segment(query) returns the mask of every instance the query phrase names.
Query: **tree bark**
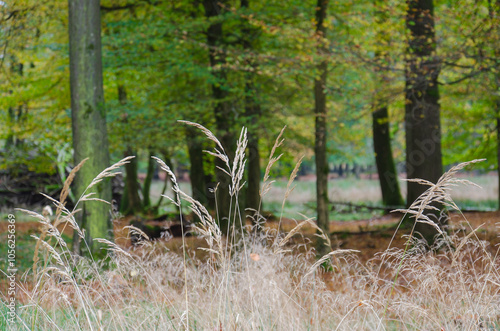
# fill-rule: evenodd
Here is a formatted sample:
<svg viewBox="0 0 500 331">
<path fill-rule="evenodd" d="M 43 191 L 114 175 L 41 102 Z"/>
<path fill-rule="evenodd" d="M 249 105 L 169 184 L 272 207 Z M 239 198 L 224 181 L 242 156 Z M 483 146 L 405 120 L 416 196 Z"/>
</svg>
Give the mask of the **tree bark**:
<svg viewBox="0 0 500 331">
<path fill-rule="evenodd" d="M 374 151 L 377 169 L 382 195 L 382 199 L 385 206 L 402 206 L 405 204 L 401 194 L 395 165 L 392 152 L 390 132 L 390 124 L 388 110 L 388 99 L 380 91 L 376 91 L 374 97 L 374 104 L 372 114 L 372 124 Z M 382 26 L 390 18 L 388 11 L 384 9 L 385 1 L 375 0 L 374 5 L 375 12 L 374 17 L 376 24 Z M 391 36 L 384 30 L 377 30 L 376 37 L 377 42 L 383 45 L 390 45 L 391 41 Z M 386 84 L 389 80 L 385 72 L 381 70 L 375 69 L 379 85 Z M 381 52 L 377 49 L 376 54 L 377 59 L 383 57 L 386 62 L 390 62 L 390 58 L 388 54 Z"/>
<path fill-rule="evenodd" d="M 209 19 L 215 19 L 212 24 L 208 27 L 207 34 L 207 43 L 209 47 L 209 57 L 210 65 L 217 83 L 212 84 L 212 93 L 215 101 L 214 114 L 216 125 L 216 134 L 229 158 L 230 162 L 234 159 L 235 137 L 233 130 L 233 120 L 235 117 L 231 110 L 231 105 L 228 99 L 229 95 L 227 87 L 227 75 L 224 66 L 226 62 L 223 48 L 225 44 L 223 33 L 223 25 L 221 21 L 217 19 L 220 15 L 223 9 L 228 3 L 224 0 L 203 0 L 203 4 L 205 9 L 205 16 Z M 231 178 L 218 168 L 227 169 L 226 164 L 217 157 L 215 161 L 216 168 L 215 170 L 218 186 L 216 194 L 218 221 L 221 230 L 224 234 L 228 233 L 230 213 L 234 211 L 234 207 L 231 203 L 231 198 L 229 190 L 229 186 L 231 182 Z"/>
<path fill-rule="evenodd" d="M 405 114 L 406 142 L 406 167 L 408 179 L 420 178 L 436 183 L 443 172 L 441 146 L 441 135 L 439 93 L 437 82 L 440 69 L 439 61 L 436 55 L 436 42 L 434 24 L 434 9 L 432 0 L 409 0 L 406 21 L 406 25 L 410 32 L 407 63 L 406 68 L 406 78 L 405 95 L 406 99 Z M 428 188 L 415 182 L 408 182 L 407 206 L 411 204 Z M 415 229 L 423 235 L 431 243 L 438 230 L 427 224 L 417 223 Z M 428 215 L 435 217 L 442 227 L 447 220 L 438 218 L 443 206 L 436 206 L 439 210 Z"/>
<path fill-rule="evenodd" d="M 143 211 L 141 199 L 139 193 L 140 188 L 138 180 L 138 161 L 136 156 L 135 158 L 131 159 L 129 163 L 125 165 L 125 172 L 126 178 L 125 182 L 127 195 L 126 194 L 127 203 L 126 208 L 121 212 L 125 215 L 135 215 Z M 137 155 L 131 149 L 127 149 L 125 153 L 124 157 Z"/>
<path fill-rule="evenodd" d="M 23 119 L 25 115 L 23 109 L 26 106 L 22 104 L 17 106 L 17 111 L 12 107 L 8 107 L 8 116 L 10 124 L 8 128 L 9 132 L 6 138 L 5 145 L 7 149 L 20 148 L 23 142 L 20 138 L 15 136 L 13 128 L 15 126 L 22 126 Z M 10 69 L 14 75 L 18 75 L 22 77 L 24 73 L 24 65 L 21 63 L 17 63 L 15 56 L 12 56 L 12 65 Z"/>
<path fill-rule="evenodd" d="M 103 92 L 101 52 L 101 26 L 99 0 L 69 0 L 69 37 L 72 122 L 74 157 L 75 165 L 85 158 L 90 158 L 78 173 L 74 181 L 76 196 L 80 197 L 94 178 L 110 164 Z M 104 251 L 100 250 L 100 245 L 92 240 L 96 238 L 108 238 L 112 236 L 111 225 L 109 213 L 110 207 L 105 203 L 93 201 L 81 202 L 82 211 L 76 215 L 77 221 L 86 231 L 86 237 L 87 243 L 95 257 L 103 255 Z M 111 181 L 107 179 L 93 187 L 92 191 L 98 193 L 92 197 L 111 201 Z M 74 245 L 75 251 L 80 252 L 78 236 L 74 236 Z"/>
<path fill-rule="evenodd" d="M 258 217 L 255 213 L 262 209 L 262 203 L 260 193 L 261 172 L 258 133 L 258 124 L 262 110 L 256 100 L 256 90 L 254 82 L 254 75 L 251 71 L 245 74 L 245 116 L 248 121 L 248 130 L 247 134 L 248 140 L 248 172 L 246 196 L 246 205 L 247 215 L 251 216 L 254 225 L 258 224 Z M 252 49 L 252 32 L 248 22 L 244 21 L 242 29 L 242 43 L 244 50 L 248 51 Z M 241 0 L 241 8 L 247 9 L 249 6 L 249 0 Z M 257 66 L 253 60 L 249 65 L 254 68 Z"/>
<path fill-rule="evenodd" d="M 164 185 L 155 209 L 159 210 L 160 207 L 164 197 L 166 189 L 168 185 L 168 182 L 170 182 L 172 187 L 174 187 L 174 183 L 172 178 L 167 174 L 166 175 Z M 175 175 L 175 170 L 174 165 L 172 161 L 171 154 L 167 149 L 165 149 L 160 151 L 161 154 L 165 163 L 170 169 Z M 176 206 L 177 214 L 181 215 L 180 214 L 181 210 L 180 211 L 180 206 Z M 174 200 L 175 202 L 176 198 L 174 195 Z"/>
<path fill-rule="evenodd" d="M 150 149 L 149 154 L 148 165 L 146 177 L 144 181 L 143 188 L 143 207 L 144 211 L 151 212 L 156 215 L 156 211 L 151 208 L 151 201 L 150 194 L 151 186 L 155 171 L 156 167 L 156 161 L 151 157 L 155 155 L 154 154 Z"/>
<path fill-rule="evenodd" d="M 328 181 L 327 144 L 327 124 L 326 119 L 327 115 L 326 100 L 326 93 L 327 73 L 328 65 L 326 60 L 322 60 L 317 68 L 320 76 L 314 81 L 315 111 L 315 153 L 316 171 L 317 221 L 318 227 L 329 237 L 329 216 Z M 324 25 L 328 4 L 328 0 L 318 0 L 316 11 L 316 34 L 320 45 L 317 53 L 323 56 L 327 53 L 322 39 L 326 37 L 326 29 Z M 329 252 L 331 248 L 326 246 L 326 241 L 318 238 L 317 251 L 319 255 L 323 255 Z"/>
<path fill-rule="evenodd" d="M 192 191 L 192 197 L 206 207 L 208 202 L 207 190 L 205 180 L 205 176 L 203 156 L 203 145 L 197 132 L 193 127 L 187 125 L 186 130 L 186 137 L 187 141 L 190 164 L 190 179 Z"/>
<path fill-rule="evenodd" d="M 137 152 L 133 150 L 131 146 L 128 145 L 124 154 L 124 157 L 135 156 L 129 163 L 125 165 L 125 181 L 124 198 L 125 196 L 124 203 L 120 206 L 122 207 L 121 212 L 125 215 L 135 215 L 143 210 L 142 202 L 139 194 L 140 186 L 138 180 L 138 167 Z M 124 85 L 120 84 L 118 86 L 118 98 L 119 102 L 122 106 L 127 104 L 128 100 L 127 91 Z M 126 143 L 127 144 L 131 143 L 129 139 Z M 127 118 L 125 118 L 123 122 L 127 122 Z"/>
<path fill-rule="evenodd" d="M 400 206 L 404 205 L 404 202 L 400 192 L 399 184 L 396 170 L 392 153 L 388 111 L 387 106 L 382 106 L 372 112 L 373 138 L 375 156 L 377 169 L 382 195 L 382 199 L 385 206 Z"/>
<path fill-rule="evenodd" d="M 500 210 L 500 96 L 496 95 L 494 103 L 497 123 L 497 163 L 498 185 L 498 210 Z M 490 3 L 490 17 L 494 20 L 493 23 L 496 28 L 494 30 L 497 36 L 500 34 L 500 0 L 496 0 L 494 3 Z M 497 69 L 497 73 L 493 72 L 495 85 L 493 87 L 495 91 L 500 91 L 500 74 Z M 500 59 L 500 50 L 498 47 L 494 49 L 494 54 L 495 58 Z"/>
<path fill-rule="evenodd" d="M 499 191 L 497 199 L 498 197 L 498 210 L 500 210 L 500 98 L 497 98 L 496 105 L 496 112 L 497 116 L 496 119 L 497 123 L 496 127 L 497 131 L 497 169 L 498 183 Z"/>
</svg>

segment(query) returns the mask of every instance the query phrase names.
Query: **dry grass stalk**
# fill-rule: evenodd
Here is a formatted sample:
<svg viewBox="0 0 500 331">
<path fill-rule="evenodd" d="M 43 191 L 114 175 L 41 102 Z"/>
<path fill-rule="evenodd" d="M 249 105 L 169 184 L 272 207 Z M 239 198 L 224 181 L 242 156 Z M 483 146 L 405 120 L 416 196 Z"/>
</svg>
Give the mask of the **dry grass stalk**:
<svg viewBox="0 0 500 331">
<path fill-rule="evenodd" d="M 230 165 L 229 164 L 229 158 L 228 158 L 222 145 L 215 135 L 209 130 L 203 126 L 197 123 L 191 122 L 190 121 L 178 120 L 178 122 L 186 124 L 195 127 L 199 129 L 206 135 L 208 139 L 212 141 L 216 144 L 215 153 L 210 151 L 204 151 L 218 158 L 223 161 L 226 165 L 227 169 L 231 169 Z M 230 175 L 226 170 L 222 169 L 220 169 L 229 175 Z"/>
<path fill-rule="evenodd" d="M 352 250 L 335 250 L 315 261 L 313 249 L 291 246 L 289 251 L 280 250 L 305 224 L 317 228 L 311 218 L 300 223 L 282 239 L 276 231 L 264 230 L 258 234 L 260 240 L 243 235 L 239 243 L 229 242 L 229 249 L 224 246 L 224 239 L 214 219 L 203 205 L 193 199 L 174 184 L 175 202 L 180 206 L 180 199 L 190 202 L 190 208 L 200 221 L 196 226 L 207 242 L 210 257 L 217 256 L 218 263 L 187 249 L 184 237 L 182 255 L 171 252 L 159 244 L 127 250 L 107 240 L 100 240 L 113 252 L 109 271 L 92 260 L 79 259 L 73 264 L 64 245 L 53 246 L 47 241 L 35 238 L 51 257 L 44 268 L 36 275 L 33 288 L 23 287 L 27 303 L 20 302 L 18 318 L 28 329 L 55 330 L 140 329 L 144 330 L 217 329 L 251 330 L 260 329 L 344 329 L 367 330 L 398 329 L 493 329 L 500 324 L 500 274 L 496 257 L 492 258 L 485 245 L 471 234 L 461 238 L 451 235 L 448 239 L 456 243 L 457 250 L 438 254 L 426 252 L 420 243 L 413 238 L 414 247 L 407 251 L 395 248 L 389 249 L 365 264 L 361 263 Z M 230 169 L 236 196 L 241 187 L 238 177 L 244 161 L 241 156 Z M 46 225 L 46 234 L 60 239 L 60 234 L 46 216 L 27 211 Z M 449 177 L 427 195 L 439 194 L 449 204 L 444 186 L 459 182 Z M 321 265 L 334 257 L 337 269 L 327 273 L 316 272 Z M 61 221 L 73 219 L 73 214 L 62 208 Z M 157 159 L 164 170 L 176 181 L 170 169 Z M 287 192 L 291 190 L 295 169 L 290 178 Z M 415 206 L 414 211 L 425 210 L 425 206 Z M 433 199 L 422 199 L 419 203 L 431 203 Z M 278 138 L 276 148 L 283 141 Z"/>
<path fill-rule="evenodd" d="M 458 164 L 442 175 L 436 184 L 422 179 L 410 179 L 407 181 L 415 182 L 429 187 L 424 193 L 420 195 L 418 199 L 412 203 L 408 209 L 400 209 L 394 210 L 406 214 L 410 214 L 410 217 L 415 219 L 415 222 L 423 223 L 433 226 L 440 235 L 444 235 L 440 225 L 425 214 L 425 211 L 438 211 L 439 209 L 433 205 L 437 203 L 454 209 L 459 210 L 458 206 L 453 201 L 450 194 L 452 188 L 459 184 L 477 185 L 467 180 L 457 179 L 455 176 L 458 171 L 472 164 L 484 161 L 484 158 Z"/>
<path fill-rule="evenodd" d="M 274 155 L 276 151 L 276 149 L 280 147 L 283 143 L 284 139 L 281 138 L 286 128 L 286 126 L 284 126 L 277 137 L 273 146 L 270 153 L 268 164 L 267 164 L 263 180 L 263 185 L 260 193 L 261 197 L 265 196 L 268 192 L 273 181 L 269 182 L 268 182 L 270 174 L 270 171 L 273 165 L 280 159 L 283 154 L 281 154 L 275 157 Z"/>
<path fill-rule="evenodd" d="M 78 165 L 72 169 L 65 181 L 63 187 L 61 191 L 59 200 L 57 206 L 55 223 L 57 223 L 65 205 L 67 197 L 68 197 L 70 190 L 70 186 L 73 181 L 75 177 L 77 172 L 82 168 L 85 163 L 89 158 L 84 158 Z"/>
</svg>

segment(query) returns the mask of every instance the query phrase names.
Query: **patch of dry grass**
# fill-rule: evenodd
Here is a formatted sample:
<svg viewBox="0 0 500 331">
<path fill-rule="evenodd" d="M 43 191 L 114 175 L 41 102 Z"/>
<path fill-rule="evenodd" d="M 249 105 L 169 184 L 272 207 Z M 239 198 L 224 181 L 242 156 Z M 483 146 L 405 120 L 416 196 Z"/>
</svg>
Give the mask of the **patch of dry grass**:
<svg viewBox="0 0 500 331">
<path fill-rule="evenodd" d="M 434 250 L 413 236 L 407 237 L 408 245 L 404 248 L 390 247 L 367 262 L 362 262 L 353 250 L 334 250 L 317 261 L 314 251 L 305 239 L 299 244 L 291 244 L 290 237 L 300 235 L 300 229 L 293 229 L 288 234 L 264 227 L 262 231 L 256 232 L 249 228 L 246 232 L 227 237 L 221 233 L 217 222 L 203 206 L 175 185 L 173 202 L 179 204 L 181 198 L 189 203 L 192 211 L 200 219 L 196 229 L 201 238 L 184 239 L 182 247 L 171 249 L 166 245 L 145 242 L 142 247 L 125 249 L 113 243 L 104 241 L 109 247 L 109 264 L 75 256 L 67 248 L 49 216 L 29 213 L 44 224 L 44 238 L 39 237 L 38 269 L 20 279 L 16 325 L 21 329 L 54 330 L 342 330 L 461 330 L 498 329 L 500 325 L 500 278 L 498 256 L 472 230 L 468 236 L 443 233 Z M 434 185 L 410 210 L 418 221 L 429 221 L 422 212 L 436 199 L 452 204 L 447 188 L 456 182 L 449 172 L 438 185 Z M 227 172 L 232 178 L 232 224 L 244 224 L 237 209 L 245 149 L 243 130 L 237 152 L 237 162 L 227 162 Z M 73 213 L 54 201 L 61 210 L 57 220 L 66 220 L 69 226 L 77 227 Z M 201 252 L 194 242 L 201 239 L 205 241 Z M 220 145 L 213 154 L 223 155 Z M 217 144 L 215 136 L 201 128 Z M 163 169 L 169 172 L 168 167 L 158 159 Z"/>
</svg>

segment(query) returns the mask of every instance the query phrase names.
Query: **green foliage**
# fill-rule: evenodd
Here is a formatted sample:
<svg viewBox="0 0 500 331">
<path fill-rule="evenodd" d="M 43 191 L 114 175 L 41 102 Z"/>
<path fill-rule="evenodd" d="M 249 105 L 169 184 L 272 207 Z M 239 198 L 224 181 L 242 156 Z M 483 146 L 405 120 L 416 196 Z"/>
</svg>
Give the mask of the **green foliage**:
<svg viewBox="0 0 500 331">
<path fill-rule="evenodd" d="M 390 106 L 396 160 L 401 162 L 404 157 L 403 107 L 404 61 L 407 34 L 404 17 L 406 3 L 399 1 L 351 1 L 330 4 L 330 18 L 326 23 L 328 40 L 323 40 L 329 51 L 324 57 L 313 52 L 319 41 L 314 38 L 315 1 L 251 1 L 248 8 L 240 8 L 239 1 L 229 1 L 218 20 L 223 22 L 224 46 L 220 51 L 225 60 L 224 68 L 213 69 L 209 66 L 206 28 L 215 21 L 205 19 L 203 6 L 191 1 L 159 2 L 102 0 L 102 19 L 104 84 L 112 158 L 120 158 L 128 147 L 146 156 L 148 150 L 165 151 L 186 163 L 184 130 L 176 121 L 180 118 L 197 122 L 214 129 L 212 83 L 219 84 L 227 91 L 238 125 L 251 125 L 259 132 L 262 159 L 266 159 L 277 131 L 287 124 L 285 151 L 290 153 L 283 173 L 287 173 L 298 155 L 305 154 L 311 163 L 314 130 L 312 85 L 318 63 L 326 58 L 329 70 L 328 84 L 329 162 L 335 164 L 343 163 L 374 164 L 370 132 L 370 113 L 376 96 L 387 100 Z M 22 163 L 34 171 L 56 172 L 59 152 L 71 139 L 68 73 L 67 3 L 63 2 L 41 2 L 30 0 L 17 0 L 1 7 L 0 44 L 2 48 L 0 90 L 0 145 L 3 157 L 2 168 L 14 169 Z M 498 15 L 492 15 L 490 2 L 466 0 L 459 6 L 449 1 L 436 1 L 437 56 L 443 61 L 440 74 L 444 164 L 451 164 L 461 160 L 487 156 L 489 161 L 481 166 L 495 168 L 496 113 L 494 104 L 498 98 Z M 246 95 L 245 80 L 251 72 L 255 89 L 253 97 L 262 109 L 262 119 L 254 125 L 242 115 Z M 127 92 L 127 102 L 119 101 L 118 90 L 121 85 Z M 227 79 L 221 82 L 215 72 L 220 69 L 227 70 Z M 241 43 L 243 36 L 251 43 L 252 51 L 246 51 Z M 13 136 L 19 142 L 14 150 L 8 147 Z"/>
</svg>

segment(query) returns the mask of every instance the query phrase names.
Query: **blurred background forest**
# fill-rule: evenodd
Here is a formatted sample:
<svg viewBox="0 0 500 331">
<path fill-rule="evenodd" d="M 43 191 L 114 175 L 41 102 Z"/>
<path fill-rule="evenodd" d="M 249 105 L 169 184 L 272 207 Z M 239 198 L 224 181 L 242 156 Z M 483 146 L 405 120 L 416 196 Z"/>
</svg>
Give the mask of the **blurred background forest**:
<svg viewBox="0 0 500 331">
<path fill-rule="evenodd" d="M 318 1 L 146 0 L 102 0 L 100 4 L 102 48 L 102 76 L 110 157 L 112 163 L 130 155 L 138 155 L 125 169 L 123 181 L 114 191 L 125 189 L 126 198 L 116 202 L 124 214 L 162 214 L 172 209 L 160 195 L 169 184 L 149 156 L 159 156 L 172 168 L 182 183 L 197 199 L 214 207 L 209 190 L 217 180 L 213 156 L 202 152 L 214 148 L 199 130 L 176 121 L 186 120 L 206 126 L 219 137 L 230 156 L 242 126 L 248 127 L 248 183 L 262 178 L 276 137 L 285 125 L 284 142 L 277 154 L 284 154 L 271 170 L 271 177 L 281 178 L 263 205 L 265 210 L 279 212 L 288 176 L 303 155 L 297 191 L 285 206 L 287 215 L 297 217 L 296 212 L 314 213 L 316 206 L 315 183 L 322 124 L 317 119 L 324 119 L 326 144 L 323 156 L 328 167 L 330 201 L 396 206 L 404 204 L 407 184 L 401 183 L 401 195 L 388 200 L 382 196 L 378 179 L 391 169 L 377 172 L 376 144 L 393 156 L 397 177 L 406 178 L 408 138 L 405 134 L 405 110 L 411 85 L 412 57 L 418 56 L 431 67 L 432 77 L 425 80 L 426 88 L 439 87 L 437 104 L 440 109 L 442 160 L 445 169 L 458 162 L 479 158 L 487 158 L 474 169 L 486 188 L 475 200 L 472 190 L 459 197 L 465 207 L 498 209 L 497 159 L 500 94 L 499 53 L 499 4 L 496 0 L 421 1 L 423 17 L 432 17 L 432 24 L 411 18 L 412 2 L 372 0 L 329 2 L 327 12 Z M 0 0 L 0 155 L 1 159 L 0 204 L 6 207 L 40 202 L 39 191 L 56 196 L 73 165 L 68 9 L 67 1 Z M 420 36 L 429 52 L 423 55 L 412 45 L 420 25 L 424 31 Z M 373 140 L 376 126 L 390 138 L 390 146 Z M 255 209 L 255 191 L 243 189 L 245 205 Z M 342 218 L 333 211 L 330 217 Z"/>
</svg>

